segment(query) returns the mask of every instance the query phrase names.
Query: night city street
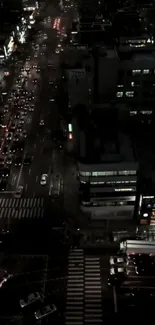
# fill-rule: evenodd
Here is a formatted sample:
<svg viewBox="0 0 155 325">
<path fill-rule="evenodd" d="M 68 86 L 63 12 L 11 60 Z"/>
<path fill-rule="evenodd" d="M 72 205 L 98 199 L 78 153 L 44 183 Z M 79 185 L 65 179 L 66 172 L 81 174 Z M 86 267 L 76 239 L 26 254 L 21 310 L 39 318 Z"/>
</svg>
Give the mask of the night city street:
<svg viewBox="0 0 155 325">
<path fill-rule="evenodd" d="M 148 314 L 153 316 L 153 306 L 155 302 L 155 162 L 154 133 L 155 113 L 155 37 L 154 0 L 145 3 L 135 0 L 129 1 L 45 0 L 0 0 L 0 207 L 0 325 L 49 325 L 53 324 L 68 325 L 95 325 L 124 320 L 125 315 L 130 320 L 138 317 L 139 321 Z"/>
</svg>

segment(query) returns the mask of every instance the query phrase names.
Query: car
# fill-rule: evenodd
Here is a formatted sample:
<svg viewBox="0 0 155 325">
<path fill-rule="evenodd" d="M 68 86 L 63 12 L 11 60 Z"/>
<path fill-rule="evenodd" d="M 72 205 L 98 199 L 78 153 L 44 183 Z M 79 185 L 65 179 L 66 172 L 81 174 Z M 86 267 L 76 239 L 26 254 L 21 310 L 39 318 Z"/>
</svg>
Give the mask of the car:
<svg viewBox="0 0 155 325">
<path fill-rule="evenodd" d="M 47 180 L 48 176 L 47 174 L 42 174 L 40 182 L 41 185 L 46 185 L 47 184 Z"/>
<path fill-rule="evenodd" d="M 50 98 L 49 101 L 54 102 L 55 102 L 55 99 L 54 98 Z"/>
<path fill-rule="evenodd" d="M 20 121 L 19 122 L 20 125 L 24 124 L 25 120 L 24 121 L 24 117 L 21 117 Z"/>
<path fill-rule="evenodd" d="M 29 107 L 29 103 L 25 103 L 24 108 L 24 109 L 28 109 Z"/>
<path fill-rule="evenodd" d="M 28 110 L 26 109 L 24 109 L 24 111 L 22 113 L 23 116 L 26 116 L 28 114 Z"/>
<path fill-rule="evenodd" d="M 20 198 L 22 194 L 23 190 L 23 186 L 18 186 L 18 188 L 16 190 L 15 194 L 15 198 Z"/>
<path fill-rule="evenodd" d="M 22 129 L 19 125 L 17 128 L 17 132 L 19 133 L 22 132 Z"/>
<path fill-rule="evenodd" d="M 19 134 L 15 134 L 14 139 L 13 137 L 13 142 L 18 142 L 20 138 Z"/>
<path fill-rule="evenodd" d="M 0 191 L 5 191 L 7 187 L 7 183 L 4 179 L 4 182 L 3 179 L 0 183 Z"/>
<path fill-rule="evenodd" d="M 22 93 L 23 96 L 27 96 L 28 95 L 28 91 L 25 91 L 25 89 Z"/>
<path fill-rule="evenodd" d="M 0 177 L 4 177 L 5 178 L 9 177 L 10 173 L 10 172 L 9 168 L 5 167 L 7 168 L 1 168 L 0 171 Z"/>
<path fill-rule="evenodd" d="M 12 158 L 10 157 L 9 156 L 6 160 L 6 164 L 9 165 L 13 164 L 12 163 Z"/>
<path fill-rule="evenodd" d="M 25 146 L 25 142 L 24 141 L 20 141 L 16 146 L 16 150 L 19 151 L 23 151 Z"/>
<path fill-rule="evenodd" d="M 0 114 L 0 119 L 3 119 L 5 116 L 4 112 L 1 111 Z"/>
<path fill-rule="evenodd" d="M 22 133 L 22 136 L 25 138 L 27 138 L 27 131 L 24 130 Z"/>
<path fill-rule="evenodd" d="M 15 123 L 12 123 L 10 127 L 10 131 L 13 132 L 14 131 L 16 127 Z"/>
<path fill-rule="evenodd" d="M 17 84 L 21 82 L 21 79 L 19 77 L 16 81 L 16 85 Z"/>
<path fill-rule="evenodd" d="M 6 113 L 10 110 L 9 109 L 8 107 L 4 107 L 4 113 Z"/>
<path fill-rule="evenodd" d="M 23 158 L 21 157 L 16 157 L 14 161 L 15 166 L 18 167 L 22 165 Z"/>
<path fill-rule="evenodd" d="M 31 105 L 29 108 L 29 112 L 33 112 L 34 110 L 34 105 Z"/>
<path fill-rule="evenodd" d="M 40 126 L 44 126 L 44 120 L 40 120 L 39 124 Z"/>
<path fill-rule="evenodd" d="M 38 80 L 38 78 L 37 80 L 36 78 L 31 81 L 35 84 L 37 84 Z"/>
<path fill-rule="evenodd" d="M 7 135 L 6 139 L 8 140 L 6 141 L 11 141 L 13 136 L 13 135 L 10 131 Z"/>
<path fill-rule="evenodd" d="M 15 153 L 17 149 L 17 148 L 16 144 L 12 144 L 10 148 L 10 152 L 13 153 Z"/>
<path fill-rule="evenodd" d="M 110 265 L 120 264 L 124 264 L 126 262 L 124 257 L 118 256 L 111 256 L 109 260 Z"/>
<path fill-rule="evenodd" d="M 23 165 L 26 166 L 27 166 L 31 164 L 32 162 L 32 157 L 31 156 L 27 156 L 24 158 Z"/>
<path fill-rule="evenodd" d="M 25 301 L 25 299 L 21 299 L 19 303 L 21 308 L 24 308 L 30 305 L 35 303 L 36 301 L 41 300 L 41 294 L 40 296 L 39 292 L 33 292 L 35 293 L 30 293 L 27 297 Z"/>
<path fill-rule="evenodd" d="M 55 305 L 53 304 L 49 305 L 47 305 L 43 307 L 44 308 L 38 310 L 35 312 L 34 313 L 35 319 L 37 320 L 41 320 L 42 318 L 46 318 L 45 317 L 50 315 L 51 314 L 52 314 L 57 311 L 57 309 Z"/>
<path fill-rule="evenodd" d="M 2 155 L 4 155 L 8 154 L 8 146 L 4 146 L 2 150 Z"/>
<path fill-rule="evenodd" d="M 20 113 L 19 112 L 15 115 L 15 119 L 19 119 L 20 117 Z"/>
<path fill-rule="evenodd" d="M 110 269 L 110 275 L 108 279 L 108 285 L 111 286 L 115 285 L 124 281 L 126 277 L 129 273 L 129 272 L 125 267 L 121 266 L 112 266 Z"/>
<path fill-rule="evenodd" d="M 5 162 L 5 159 L 4 158 L 0 158 L 0 166 L 4 166 Z"/>
</svg>

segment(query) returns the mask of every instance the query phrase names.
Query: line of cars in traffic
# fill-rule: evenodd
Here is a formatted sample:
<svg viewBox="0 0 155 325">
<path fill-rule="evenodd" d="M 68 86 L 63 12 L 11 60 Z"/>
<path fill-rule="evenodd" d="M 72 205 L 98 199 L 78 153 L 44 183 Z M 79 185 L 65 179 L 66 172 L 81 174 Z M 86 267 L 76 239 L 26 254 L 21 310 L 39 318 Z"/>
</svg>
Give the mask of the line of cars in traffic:
<svg viewBox="0 0 155 325">
<path fill-rule="evenodd" d="M 32 156 L 27 153 L 25 155 L 25 147 L 28 134 L 25 125 L 27 121 L 28 114 L 30 114 L 34 111 L 35 107 L 35 103 L 37 87 L 33 86 L 28 90 L 27 84 L 30 77 L 33 84 L 38 84 L 38 78 L 34 78 L 31 73 L 32 69 L 35 69 L 38 75 L 40 71 L 40 67 L 36 64 L 31 65 L 29 61 L 32 57 L 28 56 L 25 63 L 21 68 L 19 75 L 14 84 L 11 90 L 7 101 L 1 109 L 0 116 L 0 126 L 4 131 L 0 146 L 0 191 L 5 191 L 7 187 L 8 182 L 8 178 L 10 174 L 10 169 L 13 163 L 17 167 L 21 166 L 22 164 L 26 166 L 32 162 Z M 9 121 L 10 122 L 6 123 L 6 114 L 10 114 Z"/>
<path fill-rule="evenodd" d="M 129 255 L 123 255 L 111 256 L 109 260 L 110 268 L 109 276 L 108 281 L 108 285 L 113 286 L 118 286 L 128 279 L 132 278 L 135 279 L 138 277 L 143 277 L 143 279 L 149 277 L 154 276 L 155 278 L 155 257 L 154 255 L 146 254 L 133 254 Z"/>
</svg>

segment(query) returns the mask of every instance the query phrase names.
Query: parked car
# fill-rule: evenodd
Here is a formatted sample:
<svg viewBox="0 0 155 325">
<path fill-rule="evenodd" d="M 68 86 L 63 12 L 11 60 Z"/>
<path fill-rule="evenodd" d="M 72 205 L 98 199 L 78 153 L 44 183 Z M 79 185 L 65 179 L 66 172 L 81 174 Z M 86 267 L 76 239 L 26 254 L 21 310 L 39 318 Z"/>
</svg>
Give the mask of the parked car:
<svg viewBox="0 0 155 325">
<path fill-rule="evenodd" d="M 41 300 L 41 296 L 40 296 L 39 292 L 33 292 L 35 293 L 30 293 L 27 297 L 26 299 L 21 299 L 19 303 L 21 308 L 23 308 L 27 307 L 27 306 L 32 304 L 39 300 Z"/>
<path fill-rule="evenodd" d="M 34 314 L 36 320 L 40 320 L 48 316 L 49 315 L 54 313 L 54 311 L 55 313 L 57 309 L 56 306 L 53 304 L 49 305 L 44 306 L 42 309 L 37 310 Z"/>
</svg>

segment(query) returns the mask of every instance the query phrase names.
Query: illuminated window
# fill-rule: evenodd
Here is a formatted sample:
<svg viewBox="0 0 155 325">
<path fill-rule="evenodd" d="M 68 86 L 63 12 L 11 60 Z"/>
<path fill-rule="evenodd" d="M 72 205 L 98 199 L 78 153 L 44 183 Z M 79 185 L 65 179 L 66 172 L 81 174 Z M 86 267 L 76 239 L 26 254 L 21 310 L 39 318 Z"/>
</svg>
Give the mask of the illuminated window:
<svg viewBox="0 0 155 325">
<path fill-rule="evenodd" d="M 148 69 L 144 69 L 143 72 L 144 76 L 145 75 L 149 74 L 150 70 Z"/>
<path fill-rule="evenodd" d="M 136 171 L 135 170 L 125 171 L 127 170 L 123 171 L 118 171 L 118 174 L 121 175 L 126 175 L 124 176 L 132 175 L 136 175 Z"/>
<path fill-rule="evenodd" d="M 117 171 L 101 171 L 97 172 L 92 172 L 92 176 L 112 176 L 117 175 Z"/>
<path fill-rule="evenodd" d="M 119 88 L 123 88 L 123 84 L 118 84 L 117 87 Z"/>
<path fill-rule="evenodd" d="M 123 92 L 117 92 L 116 96 L 119 97 L 117 98 L 123 97 Z"/>
<path fill-rule="evenodd" d="M 85 172 L 81 171 L 80 170 L 79 175 L 84 177 L 87 176 L 91 176 L 91 172 Z"/>
<path fill-rule="evenodd" d="M 132 70 L 132 74 L 135 75 L 140 75 L 141 74 L 141 70 L 139 69 L 135 70 Z"/>
<path fill-rule="evenodd" d="M 134 97 L 134 91 L 128 91 L 126 92 L 125 93 L 126 97 Z"/>
<path fill-rule="evenodd" d="M 138 115 L 137 114 L 137 110 L 131 110 L 130 112 L 130 116 Z"/>
</svg>

